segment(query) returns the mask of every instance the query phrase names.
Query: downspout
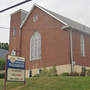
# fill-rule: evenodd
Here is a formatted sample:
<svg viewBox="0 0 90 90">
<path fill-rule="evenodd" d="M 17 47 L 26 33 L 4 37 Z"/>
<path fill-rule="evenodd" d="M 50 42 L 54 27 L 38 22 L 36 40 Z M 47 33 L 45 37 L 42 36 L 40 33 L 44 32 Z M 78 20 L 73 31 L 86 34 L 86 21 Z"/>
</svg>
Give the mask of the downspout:
<svg viewBox="0 0 90 90">
<path fill-rule="evenodd" d="M 70 28 L 70 50 L 71 54 L 70 52 L 71 64 L 71 72 L 75 71 L 74 70 L 74 66 L 73 55 L 73 49 L 72 36 L 72 28 Z"/>
<path fill-rule="evenodd" d="M 69 37 L 70 43 L 69 41 L 70 45 L 70 56 L 71 68 L 71 72 L 75 71 L 74 70 L 74 66 L 73 53 L 73 49 L 72 36 L 72 27 L 67 25 L 66 25 L 62 27 L 62 29 L 67 31 L 68 29 L 70 33 L 69 32 Z"/>
<path fill-rule="evenodd" d="M 21 56 L 21 52 L 22 40 L 22 29 L 23 28 L 19 27 L 20 28 L 19 33 L 19 56 Z M 22 11 L 19 12 L 21 12 L 20 21 L 20 26 L 22 22 L 21 17 L 22 19 Z"/>
<path fill-rule="evenodd" d="M 19 43 L 19 56 L 21 56 L 21 51 L 22 39 L 22 32 L 20 28 L 19 36 L 19 40 L 20 38 Z"/>
</svg>

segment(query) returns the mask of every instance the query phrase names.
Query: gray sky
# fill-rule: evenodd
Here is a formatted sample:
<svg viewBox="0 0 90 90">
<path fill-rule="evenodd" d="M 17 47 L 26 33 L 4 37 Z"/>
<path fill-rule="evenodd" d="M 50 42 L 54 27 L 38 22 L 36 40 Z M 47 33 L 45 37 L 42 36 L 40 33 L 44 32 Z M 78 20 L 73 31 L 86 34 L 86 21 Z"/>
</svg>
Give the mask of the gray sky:
<svg viewBox="0 0 90 90">
<path fill-rule="evenodd" d="M 10 14 L 14 12 L 19 9 L 23 9 L 29 11 L 30 11 L 31 8 L 34 3 L 38 3 L 37 4 L 42 6 L 48 9 L 60 14 L 64 16 L 72 19 L 76 21 L 81 23 L 82 24 L 86 25 L 90 27 L 90 0 L 32 0 L 32 1 L 25 4 L 17 7 L 15 8 L 2 13 L 0 13 L 0 27 L 4 27 L 10 28 Z M 25 1 L 23 0 L 0 0 L 0 10 L 1 10 L 8 7 L 9 6 L 13 5 L 22 1 Z M 9 29 L 2 29 L 0 28 L 0 42 L 9 42 Z"/>
</svg>

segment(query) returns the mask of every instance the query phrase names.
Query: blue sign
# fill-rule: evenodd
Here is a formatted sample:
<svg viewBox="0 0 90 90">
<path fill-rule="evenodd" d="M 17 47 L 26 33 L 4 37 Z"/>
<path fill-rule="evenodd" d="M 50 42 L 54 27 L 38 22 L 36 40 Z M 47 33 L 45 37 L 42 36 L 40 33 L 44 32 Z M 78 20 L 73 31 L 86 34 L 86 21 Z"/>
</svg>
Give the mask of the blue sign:
<svg viewBox="0 0 90 90">
<path fill-rule="evenodd" d="M 25 69 L 25 58 L 21 57 L 12 56 L 8 56 L 8 58 L 7 67 L 10 68 L 23 69 Z"/>
</svg>

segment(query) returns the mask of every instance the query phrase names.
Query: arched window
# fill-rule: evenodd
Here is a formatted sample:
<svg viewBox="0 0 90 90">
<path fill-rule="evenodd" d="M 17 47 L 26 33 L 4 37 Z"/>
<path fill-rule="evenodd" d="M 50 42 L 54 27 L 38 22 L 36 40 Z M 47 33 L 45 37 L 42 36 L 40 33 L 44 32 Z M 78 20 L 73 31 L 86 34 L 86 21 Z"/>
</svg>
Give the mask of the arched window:
<svg viewBox="0 0 90 90">
<path fill-rule="evenodd" d="M 40 59 L 41 57 L 41 36 L 39 32 L 35 32 L 32 36 L 30 40 L 30 61 Z"/>
</svg>

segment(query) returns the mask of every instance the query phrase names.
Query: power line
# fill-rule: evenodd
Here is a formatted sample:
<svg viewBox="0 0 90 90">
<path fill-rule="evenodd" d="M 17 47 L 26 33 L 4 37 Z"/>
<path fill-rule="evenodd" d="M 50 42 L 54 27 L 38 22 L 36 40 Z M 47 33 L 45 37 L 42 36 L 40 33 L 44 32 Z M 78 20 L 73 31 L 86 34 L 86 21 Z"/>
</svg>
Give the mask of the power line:
<svg viewBox="0 0 90 90">
<path fill-rule="evenodd" d="M 11 28 L 4 27 L 0 27 L 0 29 L 9 29 Z"/>
<path fill-rule="evenodd" d="M 19 3 L 15 5 L 9 7 L 0 11 L 0 13 L 1 13 L 8 10 L 18 6 L 30 1 L 33 1 L 31 0 L 26 0 L 24 1 Z"/>
</svg>

